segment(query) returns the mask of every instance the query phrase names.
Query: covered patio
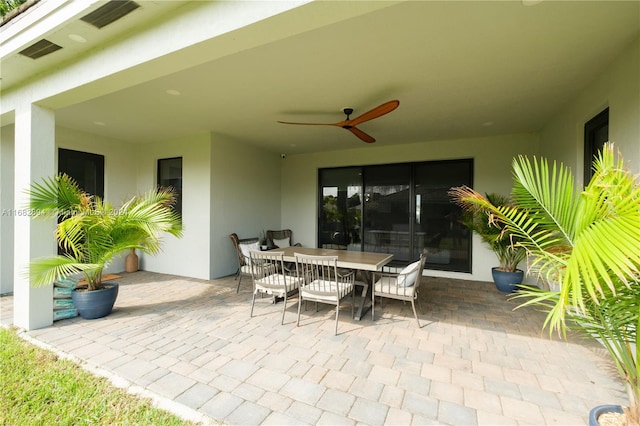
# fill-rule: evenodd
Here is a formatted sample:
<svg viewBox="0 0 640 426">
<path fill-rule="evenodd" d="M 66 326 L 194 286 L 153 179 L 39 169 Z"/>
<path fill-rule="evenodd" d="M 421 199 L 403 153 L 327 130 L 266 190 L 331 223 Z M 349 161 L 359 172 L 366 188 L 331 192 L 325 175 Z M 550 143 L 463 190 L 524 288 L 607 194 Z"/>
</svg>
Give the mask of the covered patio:
<svg viewBox="0 0 640 426">
<path fill-rule="evenodd" d="M 333 309 L 323 306 L 302 313 L 300 328 L 295 325 L 297 302 L 288 306 L 284 326 L 280 325 L 280 309 L 265 298 L 257 301 L 254 318 L 248 317 L 251 294 L 248 280 L 237 293 L 233 276 L 212 281 L 141 271 L 122 275 L 120 292 L 113 314 L 102 319 L 89 321 L 78 318 L 56 321 L 52 326 L 27 332 L 27 337 L 78 360 L 83 364 L 189 418 L 204 422 L 232 424 L 439 424 L 462 425 L 515 424 L 586 425 L 589 409 L 598 404 L 625 404 L 625 391 L 603 349 L 597 344 L 571 336 L 566 342 L 540 331 L 544 315 L 530 308 L 513 310 L 517 304 L 495 289 L 492 283 L 429 277 L 424 278 L 420 299 L 423 311 L 420 330 L 416 325 L 409 304 L 390 300 L 377 310 L 374 322 L 369 313 L 360 321 L 350 320 L 348 307 L 341 312 L 338 336 L 333 336 Z M 13 296 L 0 297 L 3 326 L 12 323 Z"/>
</svg>

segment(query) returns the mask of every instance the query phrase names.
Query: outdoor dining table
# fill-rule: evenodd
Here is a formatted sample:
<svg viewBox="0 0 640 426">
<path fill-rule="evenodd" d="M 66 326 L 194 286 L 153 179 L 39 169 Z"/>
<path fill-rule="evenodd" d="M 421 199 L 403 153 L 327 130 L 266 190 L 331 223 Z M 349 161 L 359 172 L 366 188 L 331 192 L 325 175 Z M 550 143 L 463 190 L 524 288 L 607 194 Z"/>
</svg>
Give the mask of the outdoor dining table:
<svg viewBox="0 0 640 426">
<path fill-rule="evenodd" d="M 356 285 L 362 286 L 361 301 L 353 318 L 359 321 L 366 312 L 368 308 L 366 305 L 368 288 L 371 283 L 372 272 L 378 272 L 393 259 L 393 254 L 342 250 L 319 248 L 314 248 L 294 246 L 275 250 L 283 252 L 283 257 L 286 262 L 296 262 L 295 253 L 307 255 L 324 256 L 337 256 L 337 267 L 342 268 L 363 271 L 365 278 L 365 282 L 356 282 Z"/>
</svg>

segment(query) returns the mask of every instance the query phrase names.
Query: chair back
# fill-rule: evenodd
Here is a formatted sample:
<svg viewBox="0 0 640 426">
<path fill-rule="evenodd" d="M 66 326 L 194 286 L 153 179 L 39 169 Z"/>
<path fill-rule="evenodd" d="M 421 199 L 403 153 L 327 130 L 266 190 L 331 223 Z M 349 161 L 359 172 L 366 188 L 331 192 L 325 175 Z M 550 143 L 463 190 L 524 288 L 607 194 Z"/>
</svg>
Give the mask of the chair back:
<svg viewBox="0 0 640 426">
<path fill-rule="evenodd" d="M 284 229 L 282 230 L 266 230 L 267 243 L 269 247 L 287 248 L 284 246 L 280 245 L 274 240 L 288 240 L 287 246 L 292 246 L 292 231 L 289 229 Z"/>
<path fill-rule="evenodd" d="M 239 268 L 249 264 L 248 256 L 249 246 L 259 241 L 257 237 L 250 238 L 240 239 L 236 233 L 231 233 L 229 237 L 232 243 L 237 256 Z M 241 246 L 245 246 L 244 248 Z"/>
<path fill-rule="evenodd" d="M 415 280 L 414 286 L 416 290 L 417 290 L 420 285 L 422 276 L 423 276 L 423 271 L 426 263 L 427 255 L 427 251 L 423 250 L 420 256 L 420 261 L 418 269 L 418 273 Z"/>
<path fill-rule="evenodd" d="M 422 274 L 426 260 L 426 252 L 423 252 L 418 260 L 409 264 L 397 274 L 389 274 L 381 273 L 377 275 L 382 278 L 380 288 L 374 288 L 374 292 L 378 294 L 390 296 L 395 296 L 399 298 L 410 297 L 414 297 L 417 293 L 421 280 Z"/>
<path fill-rule="evenodd" d="M 273 251 L 260 251 L 250 250 L 250 264 L 252 276 L 254 281 L 254 285 L 259 285 L 261 288 L 277 290 L 281 292 L 285 287 L 287 291 L 297 288 L 298 278 L 283 274 L 285 270 L 283 252 Z"/>
<path fill-rule="evenodd" d="M 305 289 L 305 293 L 318 296 L 332 295 L 339 299 L 345 296 L 353 284 L 355 275 L 352 270 L 345 274 L 341 273 L 337 266 L 337 256 L 323 256 L 305 255 L 295 252 L 297 276 L 304 283 Z M 345 284 L 350 284 L 350 286 L 345 286 Z"/>
</svg>

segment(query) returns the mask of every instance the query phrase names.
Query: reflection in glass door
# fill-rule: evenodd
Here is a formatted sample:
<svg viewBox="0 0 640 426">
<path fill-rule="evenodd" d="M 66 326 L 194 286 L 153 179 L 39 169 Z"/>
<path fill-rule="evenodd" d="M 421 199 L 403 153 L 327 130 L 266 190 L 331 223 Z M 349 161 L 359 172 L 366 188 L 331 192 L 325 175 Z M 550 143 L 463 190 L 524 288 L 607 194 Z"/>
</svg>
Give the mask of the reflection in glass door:
<svg viewBox="0 0 640 426">
<path fill-rule="evenodd" d="M 362 213 L 362 179 L 360 167 L 324 170 L 320 171 L 320 180 L 321 184 L 320 193 L 319 247 L 325 248 L 344 249 L 362 251 L 361 223 Z"/>
<path fill-rule="evenodd" d="M 456 271 L 470 271 L 470 248 L 471 244 L 470 233 L 460 222 L 461 216 L 461 209 L 450 201 L 448 194 L 449 189 L 454 186 L 471 185 L 472 179 L 472 161 L 459 160 L 421 163 L 414 165 L 414 186 L 416 205 L 416 211 L 414 227 L 414 242 L 412 260 L 418 258 L 422 248 L 428 251 L 426 267 L 434 269 Z"/>
<path fill-rule="evenodd" d="M 471 264 L 471 235 L 460 223 L 461 209 L 449 201 L 448 192 L 451 187 L 464 185 L 473 186 L 473 160 L 468 159 L 325 169 L 319 170 L 319 196 L 318 246 L 322 247 L 393 254 L 393 263 L 404 264 L 417 260 L 422 250 L 428 250 L 426 268 L 440 270 L 470 272 Z"/>
<path fill-rule="evenodd" d="M 405 262 L 410 261 L 410 219 L 411 215 L 410 204 L 410 167 L 402 164 L 396 165 L 373 166 L 365 168 L 364 204 L 364 231 L 365 251 L 385 253 L 393 253 L 394 261 Z"/>
</svg>

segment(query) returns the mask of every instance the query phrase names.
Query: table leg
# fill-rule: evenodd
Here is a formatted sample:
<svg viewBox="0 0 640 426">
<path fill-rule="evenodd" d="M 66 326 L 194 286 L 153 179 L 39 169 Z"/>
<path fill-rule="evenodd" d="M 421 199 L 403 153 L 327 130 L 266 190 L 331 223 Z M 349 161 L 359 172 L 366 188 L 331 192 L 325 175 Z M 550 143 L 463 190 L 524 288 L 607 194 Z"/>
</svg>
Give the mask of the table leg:
<svg viewBox="0 0 640 426">
<path fill-rule="evenodd" d="M 370 272 L 362 271 L 364 282 L 356 282 L 356 286 L 362 286 L 361 299 L 357 310 L 354 315 L 354 319 L 357 321 L 360 321 L 370 308 L 370 304 L 367 305 L 368 296 L 367 298 L 369 285 L 372 277 Z"/>
</svg>

